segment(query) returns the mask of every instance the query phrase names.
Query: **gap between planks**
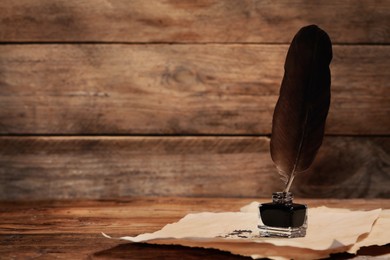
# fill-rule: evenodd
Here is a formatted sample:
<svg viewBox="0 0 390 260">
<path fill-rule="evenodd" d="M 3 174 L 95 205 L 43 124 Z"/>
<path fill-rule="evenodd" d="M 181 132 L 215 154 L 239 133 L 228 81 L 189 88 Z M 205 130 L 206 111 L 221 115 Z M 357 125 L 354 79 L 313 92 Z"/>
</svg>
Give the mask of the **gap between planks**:
<svg viewBox="0 0 390 260">
<path fill-rule="evenodd" d="M 291 43 L 290 41 L 282 42 L 152 42 L 137 42 L 115 41 L 46 41 L 25 41 L 21 42 L 15 41 L 0 41 L 0 45 L 68 45 L 75 44 L 80 45 L 84 44 L 109 45 L 287 45 Z M 356 43 L 340 42 L 332 43 L 332 46 L 389 46 L 390 43 L 383 43 L 361 42 Z"/>
<path fill-rule="evenodd" d="M 238 134 L 157 134 L 144 134 L 140 133 L 132 134 L 117 134 L 113 133 L 85 134 L 79 133 L 81 134 L 32 134 L 14 133 L 8 134 L 0 133 L 0 138 L 17 137 L 23 138 L 36 137 L 38 138 L 43 137 L 43 138 L 50 137 L 78 137 L 82 138 L 87 137 L 95 138 L 104 137 L 110 137 L 114 138 L 119 137 L 130 137 L 128 138 L 137 137 L 159 137 L 178 137 L 176 138 L 185 137 L 223 137 L 242 138 L 249 137 L 247 138 L 256 137 L 262 137 L 270 139 L 272 134 L 244 134 L 246 135 Z M 390 135 L 360 134 L 352 135 L 354 134 L 325 134 L 324 137 L 342 137 L 365 138 L 386 138 L 390 137 Z"/>
</svg>

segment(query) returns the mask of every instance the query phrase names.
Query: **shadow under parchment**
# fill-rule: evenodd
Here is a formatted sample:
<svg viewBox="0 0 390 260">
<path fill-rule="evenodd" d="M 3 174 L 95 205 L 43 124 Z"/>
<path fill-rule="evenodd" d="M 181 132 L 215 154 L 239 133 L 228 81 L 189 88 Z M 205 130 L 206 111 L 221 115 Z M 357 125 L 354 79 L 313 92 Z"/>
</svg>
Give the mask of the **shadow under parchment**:
<svg viewBox="0 0 390 260">
<path fill-rule="evenodd" d="M 112 248 L 97 252 L 93 256 L 97 258 L 132 259 L 205 259 L 230 259 L 234 260 L 243 259 L 251 259 L 251 258 L 238 255 L 234 255 L 226 251 L 221 251 L 217 249 L 208 249 L 197 247 L 189 247 L 177 245 L 166 245 L 139 243 L 127 243 L 123 244 L 120 244 Z M 334 253 L 330 250 L 320 251 L 287 247 L 279 247 L 269 244 L 263 244 L 264 253 L 269 253 L 274 254 L 278 252 L 284 257 L 288 256 L 309 258 L 322 255 L 323 256 L 328 255 L 330 258 L 320 258 L 323 259 L 350 259 L 356 257 L 355 255 L 347 253 Z M 359 250 L 357 255 L 364 256 L 378 256 L 390 254 L 390 244 L 383 246 L 374 246 L 364 247 Z M 253 245 L 249 245 L 242 244 L 239 251 L 243 250 L 243 252 L 249 253 L 253 249 Z M 220 242 L 219 247 L 225 249 L 227 245 L 222 245 L 225 244 Z M 258 247 L 255 251 L 259 251 Z M 252 248 L 251 250 L 248 246 Z"/>
<path fill-rule="evenodd" d="M 191 260 L 204 259 L 239 260 L 250 259 L 252 258 L 232 254 L 228 252 L 221 251 L 216 249 L 194 248 L 177 245 L 154 245 L 143 243 L 126 243 L 124 244 L 120 244 L 114 247 L 94 253 L 93 257 L 107 259 L 105 258 L 116 259 L 165 259 L 173 260 L 180 259 L 187 259 Z"/>
</svg>

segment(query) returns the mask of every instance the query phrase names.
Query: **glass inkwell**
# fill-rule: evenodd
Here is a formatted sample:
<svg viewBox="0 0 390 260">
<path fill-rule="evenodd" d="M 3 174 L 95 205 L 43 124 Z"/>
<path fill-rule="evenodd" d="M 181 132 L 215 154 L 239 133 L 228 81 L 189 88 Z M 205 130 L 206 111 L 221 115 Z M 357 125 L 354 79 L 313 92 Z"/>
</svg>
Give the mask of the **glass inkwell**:
<svg viewBox="0 0 390 260">
<path fill-rule="evenodd" d="M 288 237 L 286 238 L 303 237 L 306 235 L 307 223 L 307 206 L 303 204 L 299 204 L 293 203 L 293 196 L 291 192 L 275 192 L 272 196 L 272 203 L 264 203 L 259 205 L 260 224 L 258 226 L 261 237 Z"/>
</svg>

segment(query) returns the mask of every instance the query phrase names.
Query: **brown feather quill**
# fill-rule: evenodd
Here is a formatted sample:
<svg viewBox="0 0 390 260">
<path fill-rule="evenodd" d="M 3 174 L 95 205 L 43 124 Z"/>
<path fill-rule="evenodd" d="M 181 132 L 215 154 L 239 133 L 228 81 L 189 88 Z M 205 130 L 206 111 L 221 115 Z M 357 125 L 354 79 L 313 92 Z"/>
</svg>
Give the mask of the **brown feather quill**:
<svg viewBox="0 0 390 260">
<path fill-rule="evenodd" d="M 270 148 L 271 148 L 271 156 L 286 184 L 285 192 L 288 192 L 295 175 L 308 169 L 312 163 L 318 150 L 321 145 L 324 134 L 325 123 L 329 108 L 330 102 L 330 85 L 331 79 L 329 65 L 332 58 L 332 47 L 330 39 L 326 32 L 322 30 L 315 25 L 311 25 L 306 27 L 301 28 L 295 36 L 289 48 L 285 63 L 285 71 L 280 90 L 280 95 L 276 105 L 273 117 L 272 132 Z"/>
</svg>

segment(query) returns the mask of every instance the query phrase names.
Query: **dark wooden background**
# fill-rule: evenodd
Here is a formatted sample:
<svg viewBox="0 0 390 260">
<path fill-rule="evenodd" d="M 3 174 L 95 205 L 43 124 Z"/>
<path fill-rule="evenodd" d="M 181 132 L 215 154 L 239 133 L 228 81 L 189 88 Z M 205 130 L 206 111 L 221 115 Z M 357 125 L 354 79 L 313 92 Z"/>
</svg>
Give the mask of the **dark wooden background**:
<svg viewBox="0 0 390 260">
<path fill-rule="evenodd" d="M 390 198 L 390 0 L 329 1 L 175 0 L 112 0 L 77 1 L 73 0 L 1 0 L 0 8 L 0 200 L 28 200 L 89 198 L 94 199 L 130 196 L 266 197 L 283 187 L 270 158 L 269 143 L 272 115 L 283 73 L 284 58 L 290 41 L 300 27 L 314 23 L 328 32 L 334 44 L 334 58 L 332 64 L 332 101 L 324 143 L 311 170 L 297 178 L 293 188 L 295 196 L 319 198 Z"/>
</svg>

